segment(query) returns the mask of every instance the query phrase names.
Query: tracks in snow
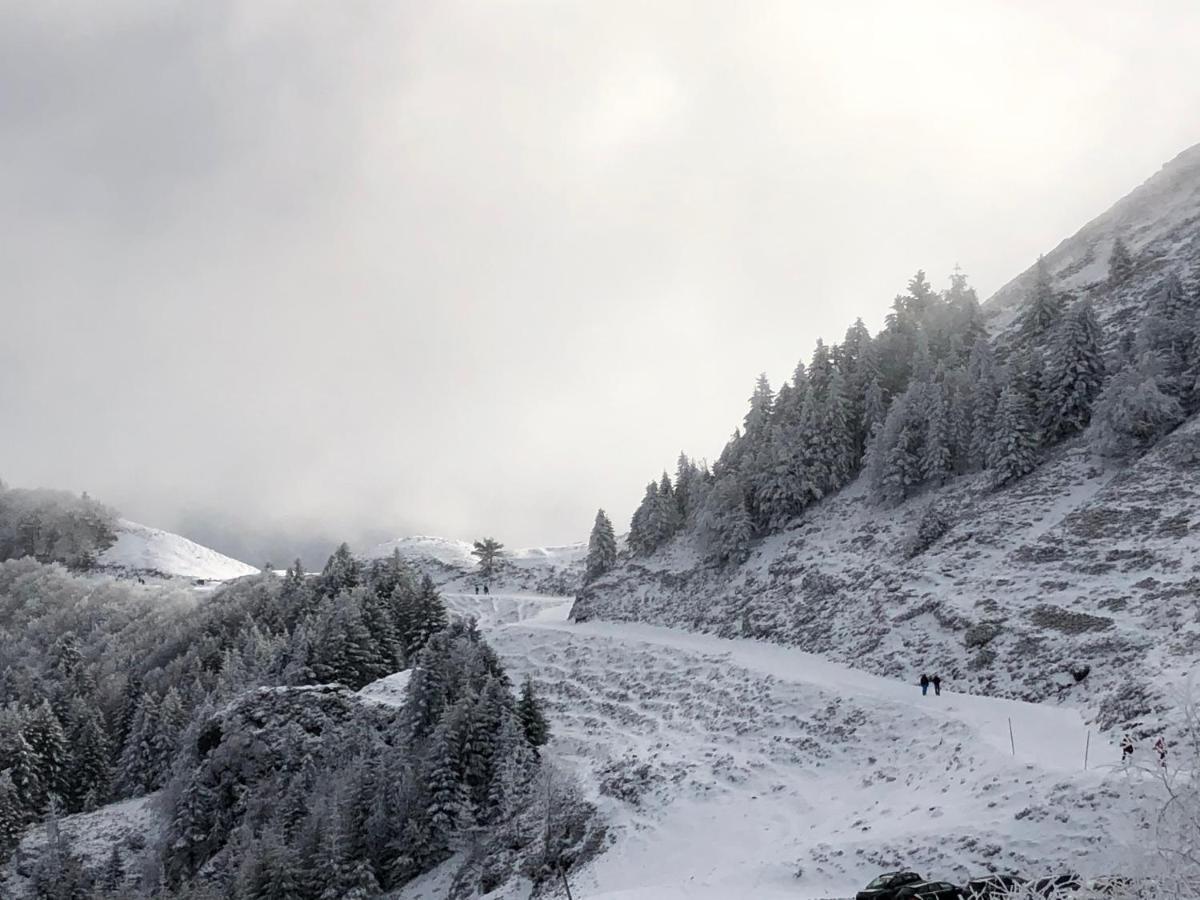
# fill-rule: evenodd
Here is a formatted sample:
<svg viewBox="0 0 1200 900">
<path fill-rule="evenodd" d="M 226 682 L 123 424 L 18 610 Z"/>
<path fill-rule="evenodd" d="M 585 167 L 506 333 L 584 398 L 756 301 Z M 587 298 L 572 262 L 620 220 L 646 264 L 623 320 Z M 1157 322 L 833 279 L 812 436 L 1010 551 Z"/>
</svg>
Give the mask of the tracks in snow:
<svg viewBox="0 0 1200 900">
<path fill-rule="evenodd" d="M 1086 726 L 1075 710 L 955 694 L 922 698 L 919 690 L 783 647 L 629 624 L 567 623 L 570 599 L 519 595 L 458 595 L 446 596 L 451 609 L 476 616 L 515 677 L 532 674 L 551 707 L 554 753 L 574 765 L 594 789 L 616 836 L 615 846 L 580 877 L 585 898 L 616 892 L 629 900 L 664 896 L 762 898 L 843 895 L 888 865 L 914 866 L 932 876 L 965 876 L 986 866 L 1045 870 L 1059 864 L 1085 870 L 1105 848 L 1105 835 L 1123 799 L 1103 783 L 1103 771 L 1080 772 Z M 1116 751 L 1092 735 L 1092 765 L 1112 763 Z M 1008 718 L 1019 743 L 1016 759 L 1010 754 Z"/>
</svg>

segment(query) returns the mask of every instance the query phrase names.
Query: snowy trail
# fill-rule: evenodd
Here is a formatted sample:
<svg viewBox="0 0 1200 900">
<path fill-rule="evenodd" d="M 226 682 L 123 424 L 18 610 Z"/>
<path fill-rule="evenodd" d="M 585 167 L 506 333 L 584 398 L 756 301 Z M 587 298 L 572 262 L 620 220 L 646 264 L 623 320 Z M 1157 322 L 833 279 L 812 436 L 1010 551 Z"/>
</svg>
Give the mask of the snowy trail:
<svg viewBox="0 0 1200 900">
<path fill-rule="evenodd" d="M 635 642 L 691 652 L 724 654 L 732 664 L 773 678 L 807 684 L 838 693 L 911 706 L 926 716 L 965 723 L 990 745 L 1012 756 L 1015 745 L 1015 758 L 1047 770 L 1074 772 L 1082 768 L 1090 728 L 1077 709 L 958 693 L 944 688 L 941 696 L 921 694 L 919 687 L 879 676 L 782 645 L 743 639 L 727 639 L 638 623 L 568 623 L 570 604 L 547 605 L 538 615 L 521 623 L 525 626 L 564 630 L 576 635 Z M 1120 757 L 1114 745 L 1093 734 L 1088 766 L 1100 767 L 1117 763 Z M 1009 721 L 1014 733 L 1010 740 Z"/>
<path fill-rule="evenodd" d="M 445 594 L 448 607 L 476 617 L 516 679 L 530 673 L 550 706 L 554 733 L 552 753 L 582 773 L 610 825 L 614 846 L 577 877 L 576 897 L 610 900 L 847 897 L 882 868 L 911 865 L 931 877 L 962 878 L 988 864 L 1031 871 L 1065 865 L 1085 871 L 1101 866 L 1097 836 L 1123 815 L 1102 782 L 1119 754 L 1106 740 L 1091 734 L 1091 770 L 1081 771 L 1088 727 L 1077 710 L 947 692 L 922 698 L 917 686 L 895 682 L 786 647 L 627 623 L 568 623 L 571 598 L 518 594 Z M 1009 742 L 1009 718 L 1018 748 L 1014 759 Z"/>
</svg>

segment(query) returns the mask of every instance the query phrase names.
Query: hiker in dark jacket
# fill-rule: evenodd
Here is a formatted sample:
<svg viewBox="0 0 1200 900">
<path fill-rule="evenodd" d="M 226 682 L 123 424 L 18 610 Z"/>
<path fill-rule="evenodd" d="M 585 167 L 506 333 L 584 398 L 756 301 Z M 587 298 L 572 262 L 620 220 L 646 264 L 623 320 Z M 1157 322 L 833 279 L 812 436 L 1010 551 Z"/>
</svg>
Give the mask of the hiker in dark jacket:
<svg viewBox="0 0 1200 900">
<path fill-rule="evenodd" d="M 1133 759 L 1134 748 L 1134 743 L 1132 738 L 1127 732 L 1123 737 L 1121 742 L 1122 758 L 1122 763 Z"/>
<path fill-rule="evenodd" d="M 941 690 L 941 680 L 940 675 L 936 674 L 930 679 L 935 691 L 935 695 L 940 696 Z"/>
<path fill-rule="evenodd" d="M 920 677 L 919 682 L 922 692 L 922 696 L 927 695 L 930 680 L 926 674 L 922 673 Z"/>
</svg>

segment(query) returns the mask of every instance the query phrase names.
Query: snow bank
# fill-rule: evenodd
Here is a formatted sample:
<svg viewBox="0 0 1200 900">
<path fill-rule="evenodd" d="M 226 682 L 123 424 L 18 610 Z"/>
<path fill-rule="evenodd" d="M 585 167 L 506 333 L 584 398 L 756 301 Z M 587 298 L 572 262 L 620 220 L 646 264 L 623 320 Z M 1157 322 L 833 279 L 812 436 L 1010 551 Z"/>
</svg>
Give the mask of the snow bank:
<svg viewBox="0 0 1200 900">
<path fill-rule="evenodd" d="M 130 571 L 198 579 L 223 581 L 258 573 L 257 568 L 224 555 L 181 536 L 122 519 L 119 526 L 118 538 L 115 544 L 100 556 L 98 562 L 102 566 Z"/>
</svg>

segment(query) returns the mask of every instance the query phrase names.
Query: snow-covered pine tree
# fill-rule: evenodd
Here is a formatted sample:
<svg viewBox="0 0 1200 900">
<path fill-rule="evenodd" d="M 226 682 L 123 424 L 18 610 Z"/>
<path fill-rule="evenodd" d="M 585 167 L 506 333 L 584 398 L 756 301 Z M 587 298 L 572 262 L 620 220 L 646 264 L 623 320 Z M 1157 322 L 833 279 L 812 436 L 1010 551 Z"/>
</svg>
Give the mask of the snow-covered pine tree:
<svg viewBox="0 0 1200 900">
<path fill-rule="evenodd" d="M 637 555 L 649 555 L 656 548 L 655 539 L 656 534 L 654 519 L 658 504 L 658 481 L 650 481 L 647 486 L 642 500 L 632 516 L 628 538 L 629 547 Z"/>
<path fill-rule="evenodd" d="M 662 546 L 676 534 L 683 523 L 674 491 L 669 475 L 664 471 L 660 478 L 658 491 L 652 517 L 653 529 L 655 536 L 655 548 Z"/>
<path fill-rule="evenodd" d="M 825 395 L 821 402 L 821 434 L 823 441 L 824 468 L 828 475 L 828 480 L 823 487 L 824 493 L 832 493 L 844 485 L 858 468 L 855 454 L 856 438 L 847 404 L 845 379 L 839 368 L 835 366 L 830 375 Z"/>
<path fill-rule="evenodd" d="M 159 705 L 158 716 L 158 728 L 153 738 L 153 743 L 157 770 L 156 783 L 160 785 L 164 781 L 180 745 L 185 730 L 188 724 L 188 717 L 177 690 L 173 686 L 166 691 Z"/>
<path fill-rule="evenodd" d="M 872 444 L 868 462 L 868 475 L 876 500 L 882 503 L 900 503 L 923 481 L 921 466 L 923 439 L 925 428 L 919 409 L 923 385 L 915 384 L 892 403 L 883 427 Z"/>
<path fill-rule="evenodd" d="M 427 812 L 430 828 L 430 846 L 436 854 L 450 851 L 458 831 L 470 823 L 470 801 L 463 779 L 462 749 L 467 729 L 472 698 L 464 697 L 445 712 L 434 731 L 430 743 L 425 777 L 429 790 L 429 806 Z"/>
<path fill-rule="evenodd" d="M 38 761 L 34 752 L 23 734 L 24 717 L 12 707 L 5 709 L 0 708 L 0 771 L 7 771 L 15 787 L 20 806 L 26 819 L 34 818 L 42 812 L 42 798 L 46 795 L 39 781 Z"/>
<path fill-rule="evenodd" d="M 342 543 L 328 560 L 318 580 L 319 591 L 326 597 L 335 597 L 343 591 L 351 589 L 361 582 L 361 568 L 351 551 L 348 544 Z"/>
<path fill-rule="evenodd" d="M 695 511 L 695 494 L 700 473 L 696 464 L 681 451 L 677 463 L 675 482 L 675 496 L 681 520 L 686 526 L 693 518 Z"/>
<path fill-rule="evenodd" d="M 985 468 L 991 442 L 996 408 L 1000 393 L 999 380 L 991 347 L 986 339 L 979 338 L 971 351 L 967 371 L 970 391 L 971 429 L 969 448 L 969 456 L 974 462 L 970 470 Z"/>
<path fill-rule="evenodd" d="M 860 431 L 864 435 L 863 460 L 865 465 L 869 452 L 871 443 L 884 424 L 887 413 L 887 409 L 879 379 L 875 377 L 867 385 L 864 393 Z"/>
<path fill-rule="evenodd" d="M 158 729 L 158 702 L 153 693 L 146 691 L 141 696 L 129 735 L 120 757 L 118 768 L 119 787 L 123 796 L 138 796 L 156 789 L 159 759 L 156 744 L 156 737 Z"/>
<path fill-rule="evenodd" d="M 1125 284 L 1133 273 L 1134 265 L 1133 259 L 1122 238 L 1118 235 L 1115 239 L 1108 260 L 1108 280 L 1110 287 L 1119 288 Z"/>
<path fill-rule="evenodd" d="M 1062 301 L 1053 289 L 1050 274 L 1044 258 L 1040 256 L 1035 268 L 1034 285 L 1027 299 L 1021 315 L 1021 332 L 1028 338 L 1037 340 L 1050 331 L 1061 315 Z"/>
<path fill-rule="evenodd" d="M 112 749 L 100 713 L 78 697 L 72 705 L 68 743 L 70 753 L 65 776 L 64 801 L 69 812 L 90 811 L 107 800 L 111 776 L 111 759 Z"/>
<path fill-rule="evenodd" d="M 1092 407 L 1100 391 L 1104 376 L 1101 329 L 1090 302 L 1085 298 L 1075 303 L 1066 313 L 1055 330 L 1043 380 L 1043 400 L 1041 418 L 1042 432 L 1047 442 L 1054 442 L 1086 428 L 1090 421 Z"/>
<path fill-rule="evenodd" d="M 953 434 L 951 428 L 943 383 L 943 379 L 930 382 L 922 392 L 923 416 L 925 429 L 921 453 L 921 474 L 924 481 L 940 486 L 953 472 Z"/>
<path fill-rule="evenodd" d="M 491 536 L 475 541 L 471 553 L 478 558 L 478 568 L 481 575 L 489 584 L 497 572 L 503 553 L 504 545 Z"/>
<path fill-rule="evenodd" d="M 1164 367 L 1161 359 L 1152 353 L 1143 353 L 1135 365 L 1127 366 L 1109 380 L 1094 409 L 1090 437 L 1096 450 L 1103 455 L 1121 458 L 1147 448 L 1182 421 L 1185 413 L 1178 400 L 1161 388 Z"/>
<path fill-rule="evenodd" d="M 617 554 L 617 545 L 614 531 L 611 521 L 602 508 L 597 513 L 589 539 L 588 551 L 586 559 L 584 579 L 585 583 L 590 583 L 612 569 L 616 562 Z"/>
<path fill-rule="evenodd" d="M 536 750 L 542 746 L 549 740 L 550 732 L 542 705 L 531 677 L 527 675 L 522 684 L 516 708 L 517 715 L 521 722 L 527 743 Z"/>
<path fill-rule="evenodd" d="M 43 808 L 52 796 L 61 797 L 65 792 L 67 757 L 66 739 L 61 724 L 47 699 L 30 713 L 23 730 L 23 734 L 33 754 L 39 788 L 37 799 L 37 808 Z"/>
<path fill-rule="evenodd" d="M 1028 402 L 1024 392 L 1015 383 L 1009 383 L 1001 393 L 997 406 L 988 458 L 992 487 L 1000 487 L 1032 471 L 1036 464 L 1037 438 Z"/>
<path fill-rule="evenodd" d="M 4 862 L 11 851 L 17 844 L 23 832 L 27 819 L 27 813 L 12 778 L 10 770 L 6 769 L 0 771 L 0 865 Z"/>
</svg>

